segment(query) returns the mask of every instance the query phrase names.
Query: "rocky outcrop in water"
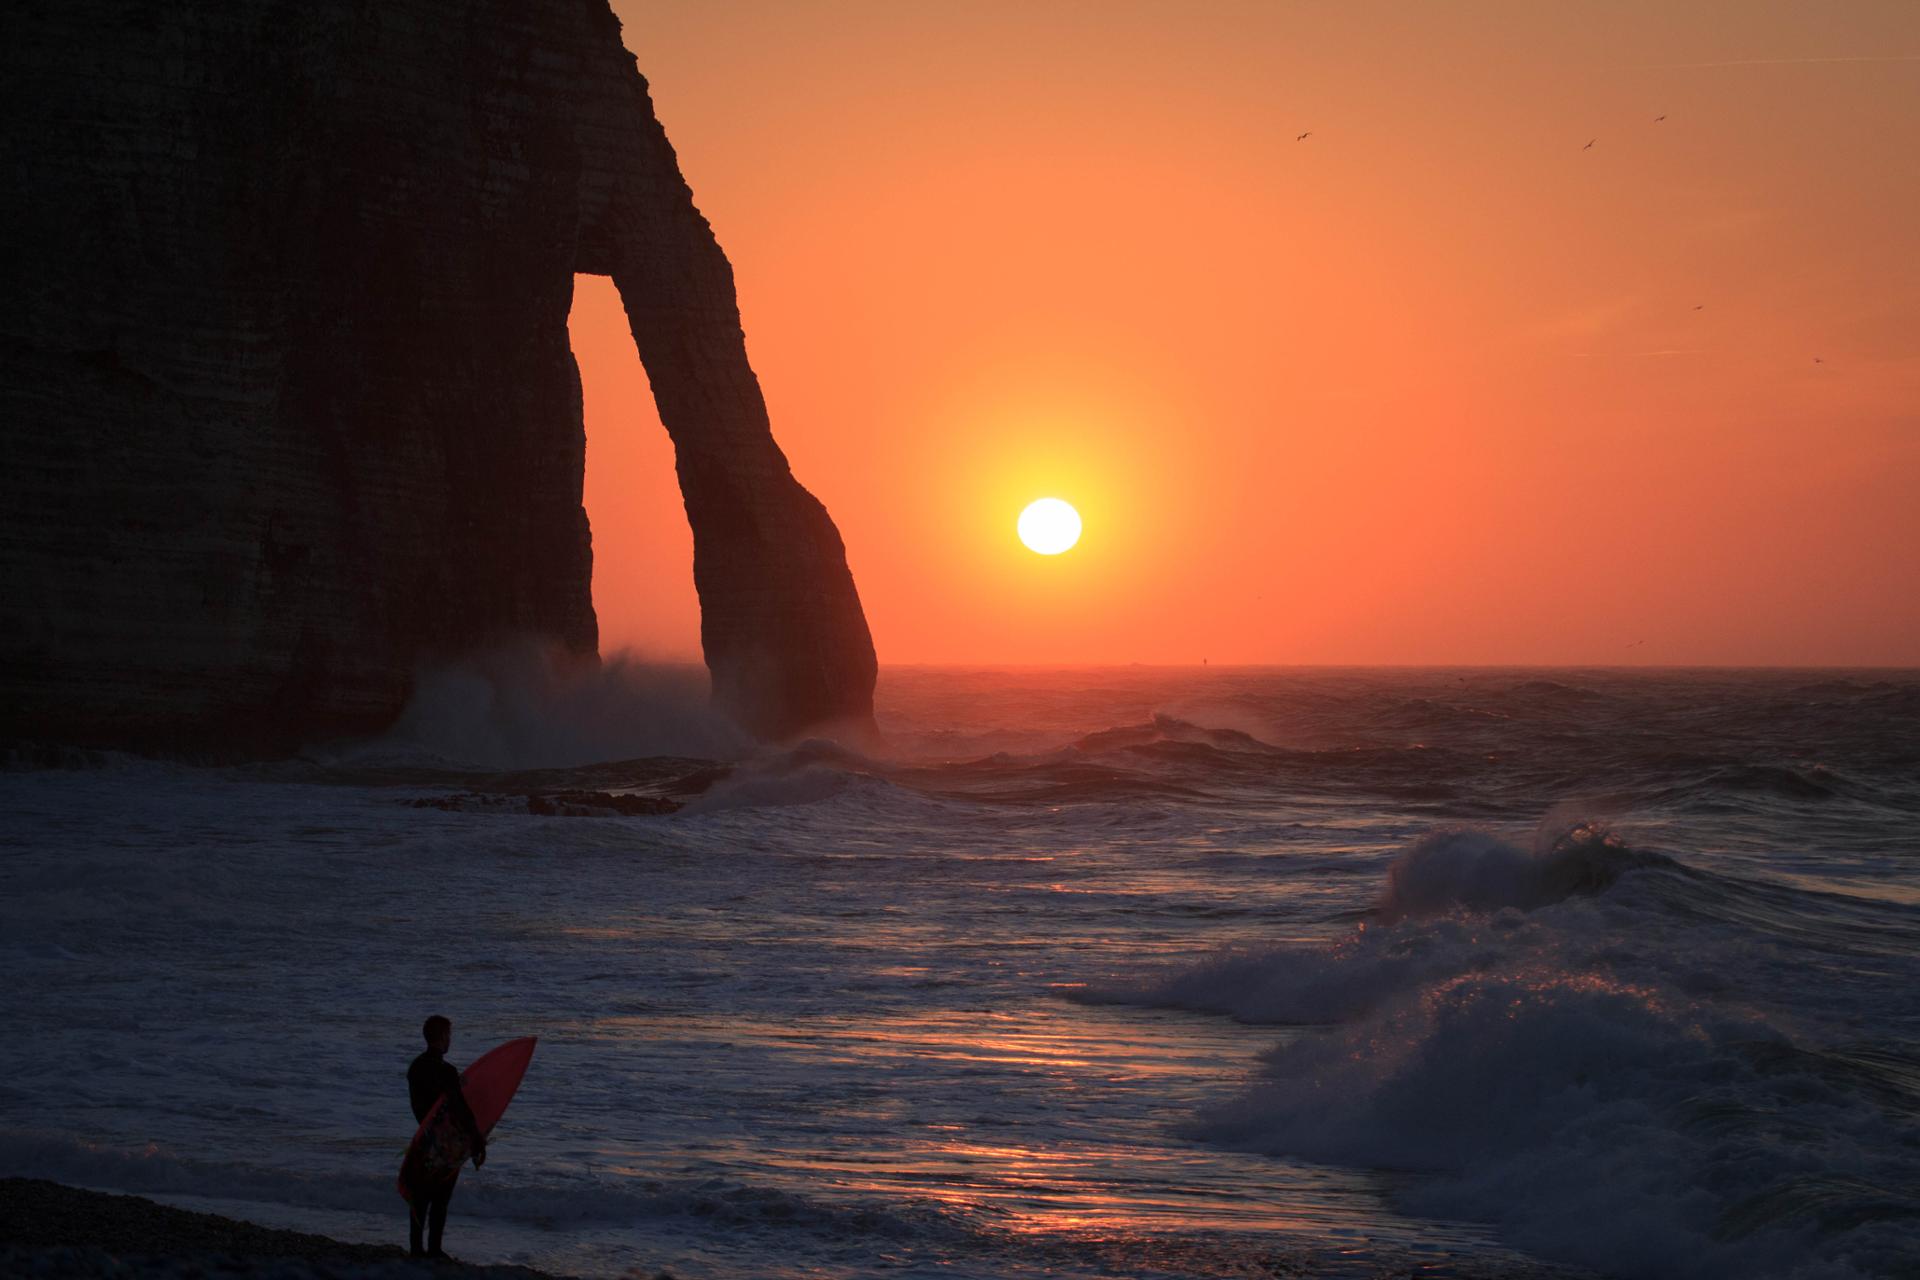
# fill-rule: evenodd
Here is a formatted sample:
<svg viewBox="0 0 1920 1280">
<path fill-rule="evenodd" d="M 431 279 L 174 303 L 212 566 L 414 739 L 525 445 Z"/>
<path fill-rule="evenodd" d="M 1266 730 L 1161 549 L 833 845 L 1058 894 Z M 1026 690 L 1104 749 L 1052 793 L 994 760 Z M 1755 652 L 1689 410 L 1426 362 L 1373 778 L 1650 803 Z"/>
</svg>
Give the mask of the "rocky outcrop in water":
<svg viewBox="0 0 1920 1280">
<path fill-rule="evenodd" d="M 421 665 L 509 635 L 545 636 L 582 655 L 595 651 L 580 385 L 565 330 L 575 272 L 613 277 L 670 433 L 693 537 L 704 646 L 718 701 L 755 731 L 779 737 L 822 721 L 870 719 L 875 655 L 837 531 L 776 446 L 744 344 L 730 266 L 696 207 L 606 0 L 400 0 L 240 4 L 25 0 L 0 15 L 0 284 L 0 738 L 263 753 L 391 722 Z"/>
</svg>

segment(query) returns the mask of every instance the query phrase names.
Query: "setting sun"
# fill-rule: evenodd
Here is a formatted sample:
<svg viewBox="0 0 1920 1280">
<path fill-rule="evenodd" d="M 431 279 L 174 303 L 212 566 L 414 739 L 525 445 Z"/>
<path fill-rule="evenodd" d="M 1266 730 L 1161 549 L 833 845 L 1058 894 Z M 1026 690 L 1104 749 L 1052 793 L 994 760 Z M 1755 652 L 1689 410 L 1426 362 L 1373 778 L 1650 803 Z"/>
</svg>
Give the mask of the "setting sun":
<svg viewBox="0 0 1920 1280">
<path fill-rule="evenodd" d="M 1079 540 L 1082 530 L 1081 516 L 1073 506 L 1061 499 L 1049 497 L 1031 502 L 1020 514 L 1017 524 L 1018 538 L 1031 550 L 1042 555 L 1058 555 L 1072 548 Z"/>
</svg>

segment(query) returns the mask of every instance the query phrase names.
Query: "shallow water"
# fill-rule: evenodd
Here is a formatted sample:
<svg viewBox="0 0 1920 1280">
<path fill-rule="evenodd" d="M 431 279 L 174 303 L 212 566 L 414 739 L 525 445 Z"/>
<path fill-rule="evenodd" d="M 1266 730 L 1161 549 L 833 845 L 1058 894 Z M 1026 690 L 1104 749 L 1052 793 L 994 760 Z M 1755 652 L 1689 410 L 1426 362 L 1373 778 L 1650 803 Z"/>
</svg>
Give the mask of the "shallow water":
<svg viewBox="0 0 1920 1280">
<path fill-rule="evenodd" d="M 429 693 L 396 738 L 243 770 L 115 761 L 95 770 L 2 775 L 0 1169 L 149 1194 L 358 1239 L 400 1238 L 405 1218 L 391 1181 L 410 1127 L 402 1075 L 427 1011 L 454 1017 L 456 1063 L 514 1034 L 542 1044 L 485 1169 L 464 1175 L 448 1237 L 455 1253 L 597 1275 L 666 1268 L 684 1276 L 1526 1273 L 1535 1259 L 1632 1275 L 1899 1275 L 1920 1249 L 1920 678 L 1910 673 L 1152 670 L 883 672 L 883 748 L 860 754 L 822 743 L 746 756 L 724 774 L 622 756 L 726 754 L 734 740 L 677 693 L 613 667 L 603 689 L 514 695 L 467 675 Z M 673 793 L 691 802 L 674 816 L 556 818 L 410 807 L 406 801 L 528 783 L 500 770 L 539 767 L 541 785 Z"/>
</svg>

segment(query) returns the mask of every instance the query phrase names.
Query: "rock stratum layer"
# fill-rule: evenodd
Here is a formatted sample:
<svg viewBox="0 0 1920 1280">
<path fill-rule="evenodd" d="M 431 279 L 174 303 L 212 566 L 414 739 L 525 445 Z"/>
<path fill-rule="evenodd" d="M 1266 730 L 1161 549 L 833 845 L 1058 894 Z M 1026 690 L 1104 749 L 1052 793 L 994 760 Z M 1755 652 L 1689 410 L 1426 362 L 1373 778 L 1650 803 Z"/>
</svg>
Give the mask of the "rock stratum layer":
<svg viewBox="0 0 1920 1280">
<path fill-rule="evenodd" d="M 870 721 L 875 655 L 837 529 L 777 448 L 744 343 L 730 266 L 697 208 L 606 0 L 116 3 L 109 0 L 26 0 L 0 17 L 4 190 L 0 192 L 0 669 L 0 737 L 94 744 L 272 753 L 324 735 L 378 730 L 401 710 L 420 665 L 511 636 L 546 636 L 581 656 L 596 652 L 580 383 L 566 333 L 575 272 L 612 276 L 673 443 L 694 546 L 703 643 L 718 702 L 756 732 L 781 737 L 825 721 Z"/>
</svg>

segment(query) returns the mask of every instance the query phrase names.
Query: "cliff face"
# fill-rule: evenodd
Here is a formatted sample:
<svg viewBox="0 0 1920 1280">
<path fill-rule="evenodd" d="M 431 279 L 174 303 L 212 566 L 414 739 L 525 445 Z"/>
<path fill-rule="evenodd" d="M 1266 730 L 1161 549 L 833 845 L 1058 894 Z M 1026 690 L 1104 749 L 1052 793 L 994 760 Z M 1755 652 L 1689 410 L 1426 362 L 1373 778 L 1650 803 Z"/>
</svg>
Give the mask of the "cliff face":
<svg viewBox="0 0 1920 1280">
<path fill-rule="evenodd" d="M 827 719 L 870 719 L 874 653 L 837 530 L 787 468 L 745 353 L 730 267 L 692 198 L 606 0 L 311 0 L 250 4 L 44 0 L 0 16 L 0 108 L 5 114 L 0 201 L 0 737 L 271 751 L 326 734 L 377 729 L 399 712 L 419 664 L 512 634 L 549 636 L 582 655 L 595 651 L 580 389 L 565 330 L 575 272 L 612 275 L 677 452 L 716 699 L 755 731 L 780 736 Z"/>
</svg>

